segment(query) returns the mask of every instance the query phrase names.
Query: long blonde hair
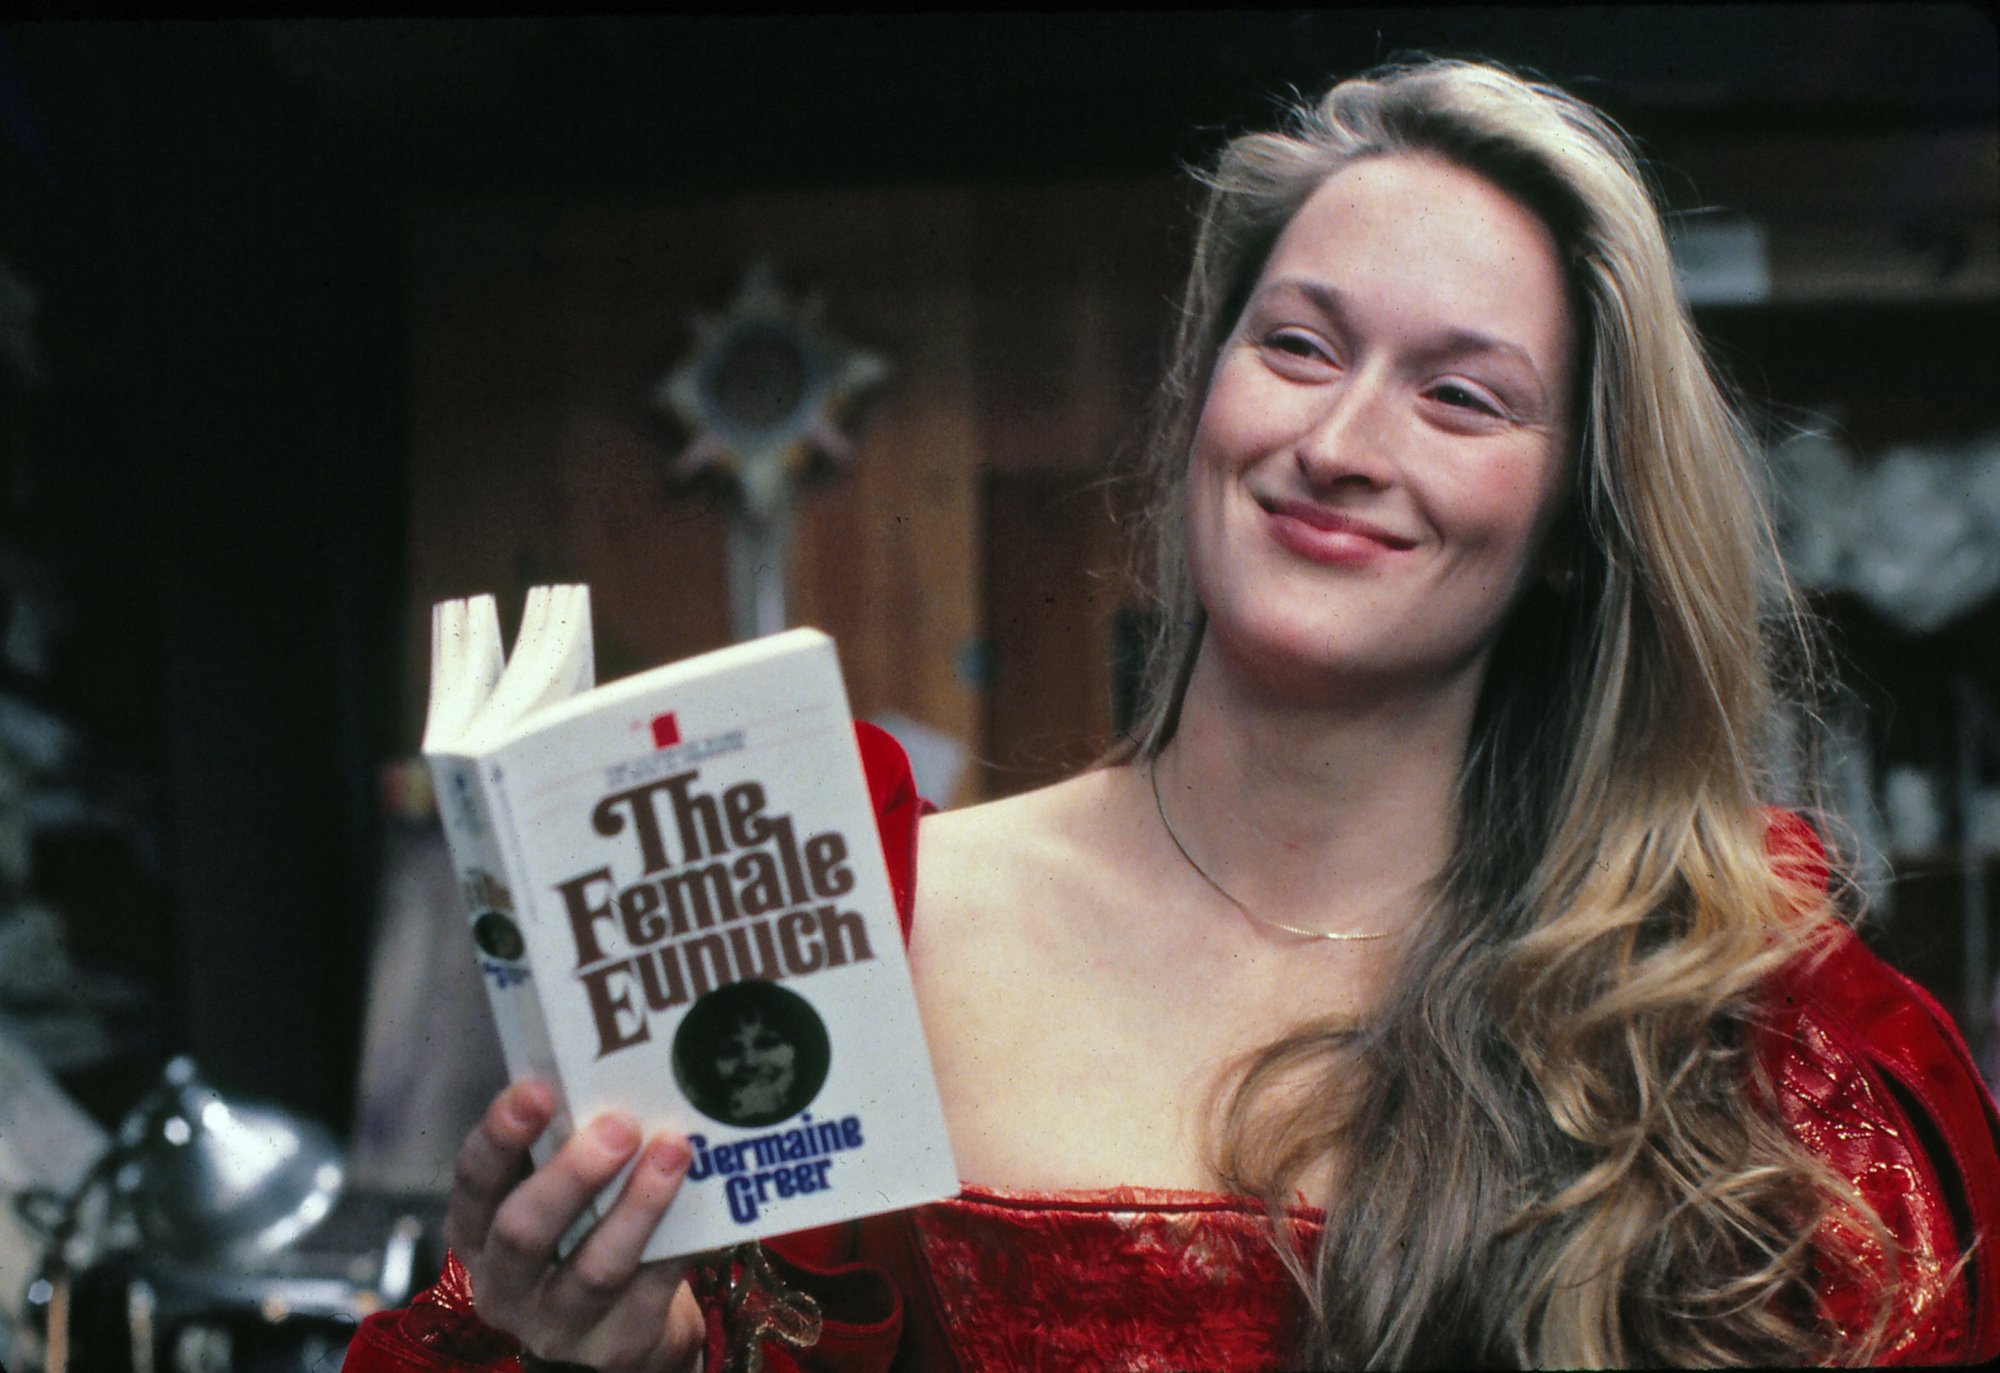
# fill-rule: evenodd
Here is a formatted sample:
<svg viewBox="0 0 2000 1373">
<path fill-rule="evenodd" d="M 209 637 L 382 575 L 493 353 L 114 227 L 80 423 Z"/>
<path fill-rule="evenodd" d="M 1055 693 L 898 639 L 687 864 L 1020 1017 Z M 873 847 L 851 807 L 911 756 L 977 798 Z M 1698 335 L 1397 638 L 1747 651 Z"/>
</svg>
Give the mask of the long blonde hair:
<svg viewBox="0 0 2000 1373">
<path fill-rule="evenodd" d="M 1359 158 L 1412 153 L 1440 157 L 1482 175 L 1544 219 L 1564 259 L 1581 346 L 1574 491 L 1554 534 L 1559 586 L 1537 583 L 1512 611 L 1491 658 L 1460 783 L 1456 847 L 1385 1009 L 1367 1025 L 1307 1025 L 1256 1056 L 1226 1094 L 1215 1151 L 1222 1175 L 1267 1198 L 1275 1216 L 1317 1166 L 1338 1159 L 1355 1185 L 1336 1188 L 1313 1275 L 1305 1356 L 1326 1366 L 1790 1362 L 1868 1352 L 1836 1349 L 1811 1300 L 1810 1267 L 1834 1250 L 1832 1215 L 1870 1217 L 1856 1195 L 1784 1131 L 1750 1049 L 1761 989 L 1832 915 L 1827 892 L 1793 885 L 1768 857 L 1760 804 L 1776 798 L 1768 747 L 1783 706 L 1774 684 L 1802 679 L 1811 639 L 1778 560 L 1754 471 L 1755 445 L 1711 370 L 1675 286 L 1660 216 L 1633 148 L 1605 116 L 1563 92 L 1487 65 L 1431 61 L 1341 82 L 1282 130 L 1233 140 L 1208 178 L 1173 360 L 1150 449 L 1152 582 L 1163 612 L 1147 666 L 1148 698 L 1126 755 L 1154 756 L 1172 736 L 1205 621 L 1187 572 L 1181 516 L 1188 447 L 1214 361 L 1281 229 L 1329 175 Z"/>
</svg>

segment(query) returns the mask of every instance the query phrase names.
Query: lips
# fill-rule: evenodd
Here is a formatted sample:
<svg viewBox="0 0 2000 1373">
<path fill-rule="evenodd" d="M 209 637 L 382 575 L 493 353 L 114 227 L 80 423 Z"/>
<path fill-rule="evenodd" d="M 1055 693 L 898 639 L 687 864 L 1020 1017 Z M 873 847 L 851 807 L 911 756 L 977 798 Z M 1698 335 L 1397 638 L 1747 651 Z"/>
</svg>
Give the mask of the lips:
<svg viewBox="0 0 2000 1373">
<path fill-rule="evenodd" d="M 1308 501 L 1278 500 L 1259 502 L 1269 517 L 1273 537 L 1292 551 L 1317 562 L 1349 564 L 1412 549 L 1418 541 L 1346 512 Z"/>
</svg>

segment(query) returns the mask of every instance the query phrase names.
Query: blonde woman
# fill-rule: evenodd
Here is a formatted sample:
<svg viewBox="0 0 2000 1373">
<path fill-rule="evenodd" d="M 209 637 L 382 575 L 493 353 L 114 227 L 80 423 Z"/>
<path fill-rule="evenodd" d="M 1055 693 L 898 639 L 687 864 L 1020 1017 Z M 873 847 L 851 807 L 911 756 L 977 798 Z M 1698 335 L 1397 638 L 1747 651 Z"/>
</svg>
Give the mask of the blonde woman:
<svg viewBox="0 0 2000 1373">
<path fill-rule="evenodd" d="M 910 951 L 965 1190 L 952 1202 L 772 1244 L 780 1284 L 815 1296 L 826 1322 L 811 1348 L 766 1341 L 766 1368 L 989 1370 L 1952 1361 L 2000 1354 L 2000 1260 L 1988 1257 L 2000 1196 L 1993 1109 L 1947 1019 L 1845 931 L 1813 831 L 1773 793 L 1772 741 L 1804 643 L 1751 476 L 1752 448 L 1710 374 L 1674 288 L 1659 216 L 1625 140 L 1594 110 L 1557 91 L 1478 64 L 1428 63 L 1343 82 L 1281 132 L 1237 139 L 1212 172 L 1153 457 L 1155 582 L 1163 613 L 1144 725 L 1121 755 L 1056 787 L 924 822 Z M 432 1367 L 504 1329 L 537 1355 L 612 1369 L 677 1369 L 741 1358 L 746 1340 L 670 1266 L 638 1267 L 635 1255 L 687 1166 L 684 1143 L 656 1138 L 621 1203 L 565 1265 L 551 1256 L 579 1205 L 643 1145 L 630 1121 L 601 1121 L 528 1177 L 524 1150 L 549 1118 L 547 1090 L 526 1083 L 499 1098 L 462 1152 L 449 1237 L 463 1263 L 426 1304 L 368 1326 L 349 1368 Z M 413 1327 L 446 1332 L 417 1354 Z"/>
</svg>

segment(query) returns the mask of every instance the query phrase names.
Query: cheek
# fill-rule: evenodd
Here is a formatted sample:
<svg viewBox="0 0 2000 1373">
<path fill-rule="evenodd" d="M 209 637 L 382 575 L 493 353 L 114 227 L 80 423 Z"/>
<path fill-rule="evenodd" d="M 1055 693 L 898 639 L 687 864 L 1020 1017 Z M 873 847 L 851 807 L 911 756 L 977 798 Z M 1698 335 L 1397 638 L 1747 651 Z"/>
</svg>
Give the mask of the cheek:
<svg viewBox="0 0 2000 1373">
<path fill-rule="evenodd" d="M 1211 509 L 1220 499 L 1225 488 L 1281 445 L 1282 418 L 1268 395 L 1261 393 L 1238 360 L 1228 358 L 1216 369 L 1190 441 L 1186 475 L 1190 517 L 1198 500 Z"/>
<path fill-rule="evenodd" d="M 1205 513 L 1206 505 L 1200 491 L 1201 484 L 1196 474 L 1190 470 L 1184 489 L 1182 507 L 1181 553 L 1195 598 L 1206 606 L 1207 600 L 1206 589 L 1210 581 L 1208 550 L 1212 540 L 1206 528 Z"/>
<path fill-rule="evenodd" d="M 1206 547 L 1215 537 L 1214 525 L 1219 513 L 1226 469 L 1205 414 L 1194 435 L 1184 467 L 1181 498 L 1185 549 L 1191 565 L 1199 565 Z"/>
<path fill-rule="evenodd" d="M 1204 591 L 1212 583 L 1216 559 L 1224 542 L 1223 516 L 1226 475 L 1213 457 L 1198 441 L 1188 461 L 1182 496 L 1182 542 L 1186 560 L 1197 594 L 1205 601 Z"/>
<path fill-rule="evenodd" d="M 1217 360 L 1195 427 L 1191 448 L 1196 463 L 1224 470 L 1242 466 L 1270 447 L 1275 437 L 1274 430 L 1282 421 L 1268 385 L 1260 384 L 1255 357 L 1239 349 L 1229 349 Z"/>
<path fill-rule="evenodd" d="M 1534 561 L 1559 508 L 1561 492 L 1553 461 L 1537 458 L 1494 465 L 1460 493 L 1456 504 L 1464 531 L 1488 552 L 1525 565 Z"/>
</svg>

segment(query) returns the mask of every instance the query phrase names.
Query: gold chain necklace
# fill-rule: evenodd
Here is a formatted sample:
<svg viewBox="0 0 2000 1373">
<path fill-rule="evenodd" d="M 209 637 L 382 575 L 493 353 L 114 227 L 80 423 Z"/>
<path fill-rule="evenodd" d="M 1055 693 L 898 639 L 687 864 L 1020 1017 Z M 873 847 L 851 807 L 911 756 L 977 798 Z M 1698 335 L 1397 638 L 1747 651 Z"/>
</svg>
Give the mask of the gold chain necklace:
<svg viewBox="0 0 2000 1373">
<path fill-rule="evenodd" d="M 1166 812 L 1158 783 L 1157 756 L 1149 762 L 1149 777 L 1154 800 L 1165 831 L 1179 853 L 1192 869 L 1216 892 L 1253 923 L 1301 938 L 1337 942 L 1359 942 L 1384 938 L 1388 932 L 1334 932 L 1302 928 L 1264 917 L 1252 911 L 1211 876 L 1192 856 L 1177 835 Z"/>
</svg>

